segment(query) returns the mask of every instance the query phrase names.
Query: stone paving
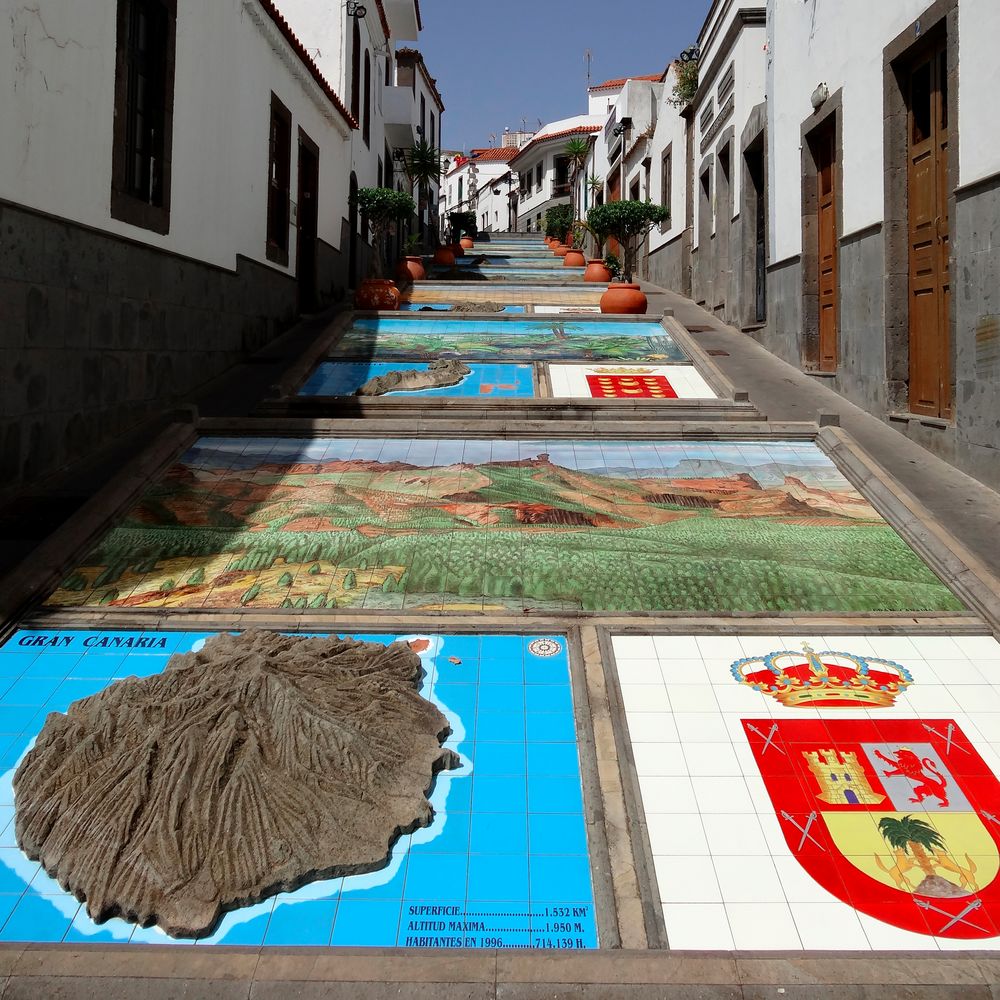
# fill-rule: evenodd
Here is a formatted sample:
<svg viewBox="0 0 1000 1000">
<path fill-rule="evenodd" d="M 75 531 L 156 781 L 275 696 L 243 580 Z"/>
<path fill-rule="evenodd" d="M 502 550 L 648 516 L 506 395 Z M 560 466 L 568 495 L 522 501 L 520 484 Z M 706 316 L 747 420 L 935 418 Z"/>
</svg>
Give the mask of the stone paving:
<svg viewBox="0 0 1000 1000">
<path fill-rule="evenodd" d="M 810 995 L 823 983 L 850 997 L 866 983 L 919 995 L 986 995 L 997 971 L 986 957 L 1000 946 L 1000 672 L 996 581 L 986 567 L 882 472 L 841 429 L 815 424 L 815 410 L 768 422 L 769 398 L 746 400 L 734 385 L 741 372 L 706 355 L 682 302 L 654 297 L 646 320 L 589 317 L 600 295 L 569 268 L 560 273 L 534 239 L 511 236 L 471 252 L 466 269 L 503 280 L 420 282 L 407 294 L 408 313 L 341 318 L 317 338 L 252 417 L 221 417 L 175 428 L 47 544 L 43 558 L 0 585 L 3 606 L 22 601 L 0 648 L 0 936 L 8 997 L 71 988 L 125 996 L 141 976 L 159 976 L 159 989 L 218 996 L 222 979 L 244 996 L 313 995 L 309 980 L 340 980 L 351 995 L 520 996 L 697 996 Z M 17 848 L 12 774 L 48 716 L 126 676 L 147 676 L 214 633 L 252 626 L 410 643 L 425 663 L 423 693 L 447 715 L 462 767 L 436 779 L 432 826 L 401 838 L 384 871 L 313 884 L 228 913 L 210 936 L 185 943 L 116 918 L 101 925 Z M 443 356 L 471 363 L 459 385 L 379 400 L 335 421 L 360 384 L 383 371 L 420 367 Z M 223 950 L 207 963 L 91 962 L 104 944 L 128 942 L 138 956 L 150 945 L 252 947 L 253 968 Z M 270 967 L 263 957 L 287 946 L 367 947 L 367 952 L 335 951 Z M 498 300 L 514 313 L 442 317 L 435 305 Z M 928 952 L 978 950 L 948 966 L 926 965 Z M 294 417 L 296 399 L 313 407 L 309 421 Z M 549 406 L 530 416 L 521 400 Z"/>
</svg>

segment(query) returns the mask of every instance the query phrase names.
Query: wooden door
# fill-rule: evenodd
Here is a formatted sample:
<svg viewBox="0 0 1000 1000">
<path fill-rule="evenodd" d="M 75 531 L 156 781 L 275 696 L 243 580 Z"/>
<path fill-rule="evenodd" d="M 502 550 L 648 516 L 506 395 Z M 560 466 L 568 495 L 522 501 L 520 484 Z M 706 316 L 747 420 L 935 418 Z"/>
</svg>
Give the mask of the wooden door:
<svg viewBox="0 0 1000 1000">
<path fill-rule="evenodd" d="M 312 144 L 300 141 L 299 152 L 298 196 L 298 228 L 296 273 L 299 291 L 299 311 L 308 311 L 316 305 L 316 270 L 317 262 L 316 245 L 318 233 L 318 207 L 319 161 L 318 152 Z"/>
<path fill-rule="evenodd" d="M 818 199 L 817 204 L 818 267 L 819 370 L 825 372 L 836 372 L 838 363 L 839 287 L 838 263 L 837 178 L 836 134 L 834 127 L 830 125 L 813 141 L 817 170 Z"/>
<path fill-rule="evenodd" d="M 946 50 L 943 41 L 913 65 L 909 73 L 908 170 L 909 303 L 909 410 L 914 413 L 949 419 L 952 414 L 950 322 L 950 293 L 948 191 L 948 110 Z"/>
</svg>

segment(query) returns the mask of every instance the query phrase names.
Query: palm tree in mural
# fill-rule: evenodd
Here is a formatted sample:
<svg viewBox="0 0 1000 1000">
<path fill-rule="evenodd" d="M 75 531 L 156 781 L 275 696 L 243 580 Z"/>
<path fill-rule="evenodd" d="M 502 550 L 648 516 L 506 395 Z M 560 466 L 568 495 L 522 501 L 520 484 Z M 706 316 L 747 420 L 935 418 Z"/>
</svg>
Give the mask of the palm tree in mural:
<svg viewBox="0 0 1000 1000">
<path fill-rule="evenodd" d="M 940 833 L 925 821 L 909 815 L 899 818 L 885 817 L 878 822 L 879 831 L 891 848 L 902 851 L 913 858 L 926 877 L 932 877 L 936 874 L 937 866 L 933 854 L 937 851 L 945 849 L 945 842 Z"/>
<path fill-rule="evenodd" d="M 580 173 L 585 168 L 590 152 L 591 144 L 589 139 L 577 138 L 568 141 L 564 148 L 564 154 L 569 161 L 570 169 L 570 187 L 571 204 L 573 212 L 573 222 L 577 221 L 578 215 L 576 193 L 576 183 Z"/>
</svg>

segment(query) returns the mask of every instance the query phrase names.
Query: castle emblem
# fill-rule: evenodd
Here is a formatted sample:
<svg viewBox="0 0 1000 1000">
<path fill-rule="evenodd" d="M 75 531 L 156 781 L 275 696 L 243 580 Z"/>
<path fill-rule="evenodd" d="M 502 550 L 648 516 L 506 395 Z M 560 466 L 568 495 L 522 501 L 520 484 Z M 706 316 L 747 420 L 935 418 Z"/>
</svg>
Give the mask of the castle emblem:
<svg viewBox="0 0 1000 1000">
<path fill-rule="evenodd" d="M 773 652 L 763 657 L 743 658 L 732 664 L 731 671 L 736 681 L 772 697 L 788 708 L 889 708 L 914 679 L 905 667 L 893 661 L 837 651 L 816 652 L 805 642 L 802 653 L 786 650 Z"/>
<path fill-rule="evenodd" d="M 829 804 L 876 805 L 884 801 L 885 796 L 874 791 L 855 752 L 826 749 L 802 752 L 810 771 L 821 789 L 818 799 Z"/>
<path fill-rule="evenodd" d="M 743 718 L 743 729 L 787 846 L 802 868 L 823 888 L 857 910 L 911 932 L 951 939 L 981 940 L 995 937 L 1000 923 L 1000 781 L 955 720 L 930 718 L 848 718 L 826 716 L 822 718 Z"/>
</svg>

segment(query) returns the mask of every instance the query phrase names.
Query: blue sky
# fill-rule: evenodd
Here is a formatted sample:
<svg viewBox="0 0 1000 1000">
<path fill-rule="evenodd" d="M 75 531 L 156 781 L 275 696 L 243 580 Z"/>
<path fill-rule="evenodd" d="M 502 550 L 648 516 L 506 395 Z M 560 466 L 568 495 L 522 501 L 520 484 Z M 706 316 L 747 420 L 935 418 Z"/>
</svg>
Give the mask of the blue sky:
<svg viewBox="0 0 1000 1000">
<path fill-rule="evenodd" d="M 593 83 L 620 76 L 661 72 L 682 49 L 694 43 L 710 4 L 709 0 L 491 0 L 420 0 L 425 30 L 419 44 L 431 74 L 436 77 L 447 109 L 444 119 L 443 147 L 461 149 L 490 145 L 490 133 L 501 134 L 506 124 L 517 131 L 525 118 L 530 131 L 538 128 L 537 124 L 586 113 L 586 49 L 593 53 Z"/>
</svg>

